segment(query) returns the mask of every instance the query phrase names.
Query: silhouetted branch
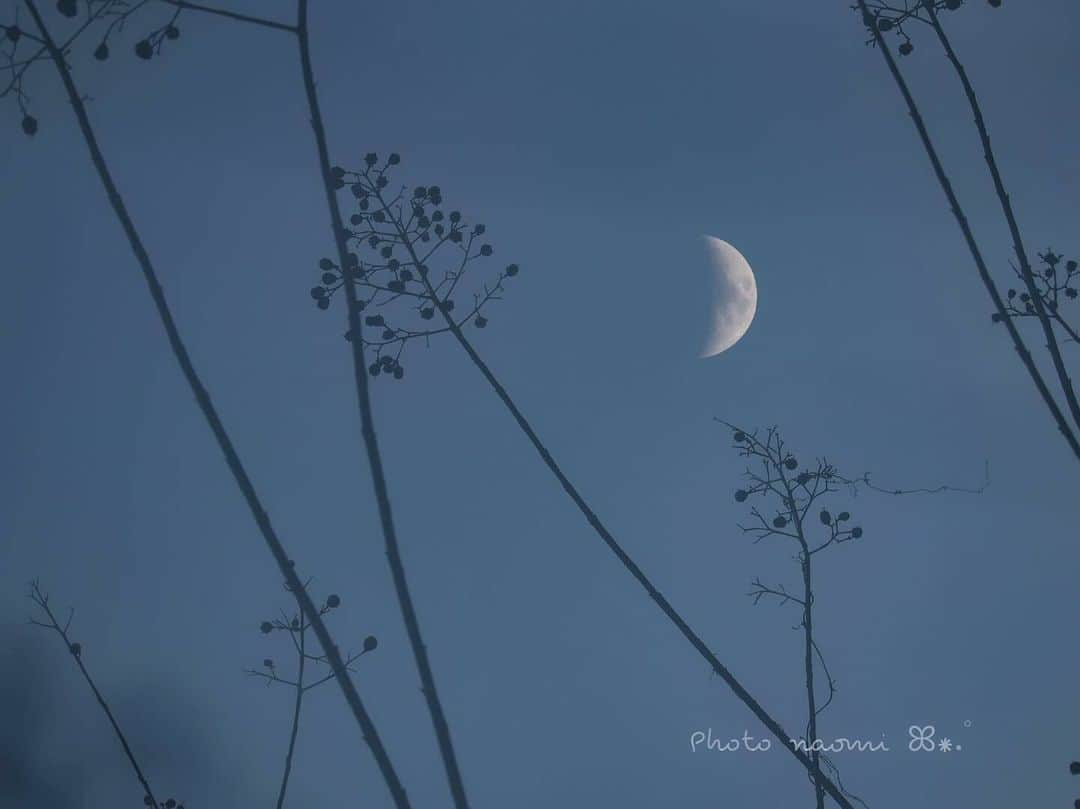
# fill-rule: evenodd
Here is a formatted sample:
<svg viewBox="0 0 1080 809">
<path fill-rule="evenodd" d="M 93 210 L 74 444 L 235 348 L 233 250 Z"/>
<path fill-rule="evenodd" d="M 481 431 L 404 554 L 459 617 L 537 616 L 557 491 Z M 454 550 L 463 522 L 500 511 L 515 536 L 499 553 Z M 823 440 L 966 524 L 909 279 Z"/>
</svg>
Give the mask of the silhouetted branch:
<svg viewBox="0 0 1080 809">
<path fill-rule="evenodd" d="M 1031 298 L 1045 337 L 1047 349 L 1074 422 L 1074 427 L 1080 428 L 1080 405 L 1067 370 L 1065 366 L 1046 306 L 1036 287 L 1033 272 L 1014 211 L 997 163 L 985 120 L 972 84 L 946 33 L 933 3 L 927 3 L 926 8 L 931 25 L 951 64 L 960 81 L 971 111 L 979 137 L 984 157 L 994 184 L 995 192 L 1007 222 L 1016 255 L 1020 264 L 1021 277 Z"/>
<path fill-rule="evenodd" d="M 153 264 L 108 168 L 85 108 L 62 54 L 52 39 L 32 0 L 25 0 L 61 79 L 77 119 L 80 131 L 90 152 L 91 160 L 142 272 L 175 358 L 223 454 L 236 483 L 280 571 L 291 590 L 296 593 L 303 612 L 308 618 L 356 720 L 399 809 L 408 809 L 409 803 L 380 737 L 350 677 L 344 662 L 314 604 L 306 592 L 281 541 L 278 537 L 204 384 L 195 369 L 177 328 Z"/>
<path fill-rule="evenodd" d="M 83 661 L 83 649 L 81 643 L 71 641 L 69 631 L 75 610 L 71 610 L 62 627 L 49 606 L 49 596 L 41 590 L 38 581 L 34 580 L 30 585 L 29 599 L 45 614 L 46 621 L 31 618 L 30 623 L 56 632 L 63 641 L 66 648 L 92 692 L 98 704 L 106 716 L 115 735 L 123 748 L 125 755 L 143 790 L 145 804 L 153 809 L 164 809 L 166 802 L 159 803 L 134 753 L 113 712 L 94 681 Z M 175 801 L 170 798 L 169 803 L 175 806 Z"/>
<path fill-rule="evenodd" d="M 749 594 L 757 605 L 765 595 L 779 598 L 781 604 L 796 603 L 801 607 L 801 622 L 797 628 L 803 630 L 804 672 L 807 707 L 806 741 L 814 767 L 809 773 L 818 809 L 824 808 L 823 774 L 820 767 L 821 752 L 813 746 L 818 737 L 818 718 L 835 696 L 835 684 L 814 636 L 813 607 L 815 599 L 812 580 L 812 557 L 830 545 L 861 538 L 862 530 L 860 526 L 846 527 L 852 516 L 846 510 L 834 515 L 825 507 L 819 511 L 818 520 L 824 527 L 827 536 L 816 543 L 811 540 L 806 524 L 809 511 L 824 496 L 837 490 L 834 484 L 841 480 L 832 464 L 822 457 L 810 465 L 802 465 L 788 449 L 776 427 L 768 428 L 761 437 L 757 431 L 748 431 L 716 418 L 731 430 L 735 449 L 749 464 L 743 476 L 750 482 L 735 492 L 736 501 L 742 503 L 755 496 L 770 501 L 771 520 L 767 520 L 755 504 L 750 511 L 759 524 L 742 529 L 755 536 L 755 542 L 770 536 L 781 536 L 794 540 L 798 548 L 797 561 L 802 572 L 802 597 L 791 596 L 783 585 L 768 587 L 755 577 Z M 823 671 L 828 691 L 825 700 L 819 705 L 816 690 L 815 658 Z"/>
<path fill-rule="evenodd" d="M 335 676 L 332 672 L 311 682 L 304 682 L 308 663 L 325 664 L 327 660 L 325 655 L 311 655 L 306 648 L 306 635 L 311 626 L 301 611 L 290 617 L 282 613 L 281 618 L 261 622 L 260 631 L 268 635 L 276 631 L 287 633 L 296 654 L 297 662 L 297 671 L 294 681 L 281 676 L 273 658 L 264 659 L 262 669 L 245 669 L 248 675 L 264 680 L 266 685 L 282 684 L 294 689 L 294 699 L 288 746 L 276 807 L 282 809 L 292 768 L 292 764 L 297 740 L 303 699 L 306 693 L 327 682 Z M 373 635 L 365 639 L 362 652 L 346 655 L 345 666 L 348 671 L 355 671 L 353 664 L 362 656 L 377 648 L 377 641 Z M 339 607 L 342 599 L 335 594 L 330 594 L 319 609 L 319 615 L 323 616 Z"/>
<path fill-rule="evenodd" d="M 431 307 L 431 317 L 440 316 L 447 332 L 454 337 L 506 408 L 549 470 L 598 536 L 695 650 L 769 731 L 808 771 L 817 772 L 824 791 L 845 809 L 851 809 L 851 804 L 838 787 L 818 770 L 811 758 L 789 742 L 791 737 L 719 659 L 657 588 L 604 525 L 563 471 L 504 387 L 467 339 L 453 306 L 435 305 L 452 299 L 447 296 L 461 278 L 461 270 L 449 272 L 434 280 L 431 272 L 420 272 L 431 257 L 426 244 L 438 238 L 431 250 L 447 242 L 458 246 L 465 258 L 471 256 L 462 219 L 435 220 L 434 210 L 442 206 L 441 188 L 433 199 L 431 186 L 418 186 L 413 193 L 419 210 L 405 210 L 399 194 L 390 196 L 389 181 L 379 184 L 376 168 L 379 159 L 373 154 L 368 166 L 374 179 L 374 194 L 363 185 L 356 194 L 359 210 L 355 226 L 365 226 L 369 221 L 380 227 L 375 247 L 385 238 L 393 240 L 391 253 L 386 258 L 386 272 L 399 272 L 406 263 L 417 271 L 413 277 L 402 279 L 402 289 L 416 293 L 410 296 L 399 295 L 394 299 L 415 306 L 417 296 L 426 297 Z M 366 270 L 359 259 L 346 254 L 340 256 L 332 284 L 342 284 L 346 294 L 367 279 Z M 353 300 L 346 299 L 350 310 L 350 332 L 354 346 L 364 344 Z M 365 176 L 363 171 L 349 173 L 342 169 L 327 176 L 328 182 L 340 189 L 346 187 L 346 180 Z M 388 260 L 399 247 L 406 258 L 393 269 Z M 508 265 L 500 280 L 518 274 L 518 265 Z M 372 328 L 381 328 L 386 321 L 385 315 L 383 321 L 364 324 Z M 492 253 L 481 246 L 478 256 L 486 257 Z M 369 368 L 370 375 L 378 375 L 383 369 Z M 441 233 L 434 227 L 448 220 Z M 312 293 L 317 300 L 329 293 Z M 473 227 L 472 232 L 478 236 L 484 232 Z M 458 239 L 449 237 L 452 232 L 459 233 Z M 475 293 L 480 299 L 487 293 Z"/>
<path fill-rule="evenodd" d="M 871 482 L 869 473 L 865 473 L 861 478 L 848 478 L 838 475 L 834 476 L 835 480 L 851 487 L 852 496 L 857 496 L 859 486 L 884 494 L 897 495 L 952 493 L 982 494 L 990 485 L 989 459 L 984 464 L 984 473 L 983 482 L 977 487 L 961 487 L 953 485 L 941 485 L 934 487 L 900 488 L 884 487 Z"/>
<path fill-rule="evenodd" d="M 1074 284 L 1080 277 L 1080 269 L 1076 260 L 1065 261 L 1065 275 L 1059 274 L 1057 267 L 1063 257 L 1049 248 L 1043 253 L 1038 254 L 1045 268 L 1042 272 L 1034 274 L 1035 297 L 1042 301 L 1043 309 L 1054 322 L 1065 331 L 1068 336 L 1067 342 L 1080 343 L 1080 333 L 1063 318 L 1060 310 L 1061 298 L 1075 300 L 1080 293 Z M 1032 296 L 1029 292 L 1019 292 L 1015 289 L 1009 288 L 1006 295 L 1008 316 L 1016 318 L 1040 317 Z M 1021 282 L 1025 281 L 1022 270 L 1010 261 L 1010 266 Z"/>
<path fill-rule="evenodd" d="M 241 13 L 218 7 L 214 7 L 200 3 L 188 2 L 184 0 L 161 0 L 159 1 L 184 10 L 191 10 L 231 19 L 240 22 L 246 23 L 296 34 L 298 27 L 269 19 Z"/>
<path fill-rule="evenodd" d="M 981 251 L 935 148 L 914 98 L 883 36 L 881 15 L 871 14 L 866 0 L 858 0 L 857 6 L 907 106 L 921 141 L 971 254 L 980 278 L 995 307 L 994 321 L 1004 323 L 1015 347 L 1036 388 L 1050 412 L 1059 430 L 1076 457 L 1080 460 L 1080 443 L 1042 377 L 1012 319 L 1008 315 L 1007 308 L 988 270 Z"/>
<path fill-rule="evenodd" d="M 457 809 L 468 809 L 468 802 L 449 727 L 437 691 L 433 673 L 408 585 L 397 537 L 384 469 L 375 429 L 362 341 L 353 339 L 351 346 L 354 379 L 367 458 L 372 479 L 387 556 L 397 597 L 437 740 L 452 796 Z M 298 0 L 296 29 L 299 46 L 302 77 L 313 131 L 339 265 L 345 271 L 353 265 L 346 240 L 349 234 L 345 227 L 335 192 L 338 180 L 329 158 L 329 152 L 311 60 L 307 0 Z M 359 309 L 353 284 L 345 284 L 349 334 L 360 334 Z"/>
</svg>

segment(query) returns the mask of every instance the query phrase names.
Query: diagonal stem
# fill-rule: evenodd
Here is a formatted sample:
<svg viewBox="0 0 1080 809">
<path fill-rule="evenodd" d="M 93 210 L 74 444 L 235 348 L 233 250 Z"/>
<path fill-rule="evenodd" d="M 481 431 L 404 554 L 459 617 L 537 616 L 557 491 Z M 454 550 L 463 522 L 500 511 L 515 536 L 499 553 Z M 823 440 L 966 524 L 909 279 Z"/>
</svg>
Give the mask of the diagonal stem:
<svg viewBox="0 0 1080 809">
<path fill-rule="evenodd" d="M 298 733 L 303 697 L 306 690 L 304 684 L 305 666 L 307 658 L 306 651 L 306 631 L 308 627 L 305 623 L 301 623 L 297 648 L 298 656 L 298 671 L 295 691 L 294 706 L 288 748 L 278 797 L 275 809 L 283 809 L 286 792 L 291 773 L 294 754 Z"/>
<path fill-rule="evenodd" d="M 375 430 L 366 363 L 360 338 L 361 329 L 355 289 L 350 282 L 344 285 L 348 312 L 348 322 L 353 366 L 363 436 L 374 487 L 387 556 L 398 601 L 430 714 L 451 793 L 457 809 L 468 809 L 469 805 L 446 718 L 437 691 L 433 673 L 408 585 L 397 537 L 383 464 Z M 325 129 L 319 103 L 310 52 L 307 0 L 298 0 L 298 20 L 296 28 L 299 42 L 303 81 L 318 153 L 320 173 L 323 183 L 340 267 L 347 277 L 352 271 L 345 227 L 335 191 Z"/>
<path fill-rule="evenodd" d="M 1014 249 L 1020 264 L 1021 275 L 1032 301 L 1045 336 L 1047 349 L 1051 357 L 1060 384 L 1076 427 L 1080 428 L 1080 406 L 1071 380 L 1066 369 L 1052 324 L 1041 295 L 1036 288 L 1033 273 L 1010 198 L 1006 190 L 994 153 L 981 107 L 966 71 L 955 52 L 945 32 L 933 3 L 926 3 L 929 18 L 941 44 L 960 81 L 972 112 L 983 150 L 984 157 L 990 172 L 996 193 L 1011 234 Z"/>
<path fill-rule="evenodd" d="M 181 9 L 191 10 L 227 18 L 235 21 L 247 23 L 282 31 L 296 33 L 296 27 L 266 18 L 258 17 L 216 7 L 209 6 L 201 3 L 189 2 L 185 0 L 160 0 L 165 3 Z"/>
<path fill-rule="evenodd" d="M 498 379 L 476 351 L 452 317 L 438 302 L 438 295 L 425 274 L 420 273 L 428 295 L 442 314 L 449 330 L 505 406 L 548 468 L 600 538 L 615 555 L 622 565 L 646 591 L 660 609 L 716 673 L 786 749 L 794 755 L 810 774 L 817 770 L 811 758 L 790 743 L 792 738 L 721 662 L 657 588 L 604 525 L 563 471 Z M 842 809 L 853 809 L 852 805 L 837 786 L 824 775 L 820 775 L 820 784 Z M 391 217 L 413 262 L 418 268 L 423 262 L 395 217 Z M 380 194 L 380 204 L 387 207 Z"/>
<path fill-rule="evenodd" d="M 376 729 L 350 677 L 340 653 L 298 575 L 263 506 L 204 384 L 196 371 L 173 318 L 153 264 L 109 170 L 88 117 L 86 109 L 61 52 L 52 38 L 32 0 L 24 0 L 47 46 L 51 60 L 59 73 L 96 171 L 142 272 L 175 358 L 225 458 L 227 464 L 266 543 L 290 589 L 296 593 L 303 612 L 308 618 L 356 720 L 399 809 L 409 809 L 410 804 Z"/>
<path fill-rule="evenodd" d="M 860 11 L 872 31 L 874 39 L 905 102 L 936 176 L 959 226 L 977 269 L 979 276 L 995 307 L 998 318 L 1005 326 L 1020 358 L 1065 440 L 1076 457 L 1080 461 L 1080 443 L 1046 384 L 1012 319 L 1008 315 L 1004 302 L 990 274 L 970 226 L 931 139 L 915 100 L 893 56 L 867 7 L 865 0 L 857 0 Z"/>
<path fill-rule="evenodd" d="M 92 691 L 97 702 L 107 718 L 124 751 L 126 757 L 144 791 L 145 799 L 149 800 L 151 809 L 158 809 L 161 805 L 155 797 L 147 779 L 142 770 L 127 739 L 107 702 L 97 687 L 82 659 L 81 652 L 76 650 L 69 639 L 66 627 L 61 627 L 48 604 L 48 596 L 42 593 L 36 580 L 31 585 L 31 598 L 44 612 L 49 620 L 49 624 L 40 623 L 41 626 L 55 630 L 63 640 L 69 652 L 74 659 L 84 679 Z"/>
</svg>

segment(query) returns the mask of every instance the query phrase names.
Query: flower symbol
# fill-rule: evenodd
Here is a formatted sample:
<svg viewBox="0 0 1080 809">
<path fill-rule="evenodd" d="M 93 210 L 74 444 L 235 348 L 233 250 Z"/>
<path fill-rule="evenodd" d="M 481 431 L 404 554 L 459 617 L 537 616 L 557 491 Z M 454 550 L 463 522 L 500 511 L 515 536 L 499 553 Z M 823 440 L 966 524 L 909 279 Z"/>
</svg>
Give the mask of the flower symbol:
<svg viewBox="0 0 1080 809">
<path fill-rule="evenodd" d="M 913 725 L 909 727 L 909 735 L 911 739 L 909 742 L 909 750 L 913 752 L 925 751 L 930 752 L 936 750 L 936 744 L 933 737 L 936 731 L 933 725 L 922 726 L 924 727 Z"/>
</svg>

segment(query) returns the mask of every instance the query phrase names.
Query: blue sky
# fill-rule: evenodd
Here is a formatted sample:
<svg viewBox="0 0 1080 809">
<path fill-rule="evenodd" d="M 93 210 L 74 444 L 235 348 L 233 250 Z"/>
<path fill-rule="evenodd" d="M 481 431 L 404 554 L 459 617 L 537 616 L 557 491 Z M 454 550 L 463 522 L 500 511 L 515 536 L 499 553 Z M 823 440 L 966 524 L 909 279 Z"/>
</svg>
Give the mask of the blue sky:
<svg viewBox="0 0 1080 809">
<path fill-rule="evenodd" d="M 820 558 L 818 638 L 841 687 L 821 734 L 888 738 L 895 753 L 837 755 L 846 783 L 872 806 L 1063 805 L 1080 794 L 1066 767 L 1077 756 L 1075 467 L 999 328 L 895 90 L 847 4 L 414 2 L 314 9 L 315 64 L 335 161 L 358 166 L 365 151 L 402 153 L 401 182 L 440 185 L 448 204 L 485 223 L 498 260 L 519 262 L 523 271 L 474 341 L 592 504 L 661 589 L 786 727 L 803 722 L 797 615 L 745 597 L 753 576 L 798 583 L 787 550 L 741 535 L 746 509 L 731 498 L 744 468 L 713 416 L 752 426 L 779 425 L 791 447 L 887 485 L 977 485 L 989 458 L 993 483 L 983 495 L 836 497 L 866 528 L 864 539 Z M 0 464 L 0 600 L 7 645 L 44 730 L 30 745 L 41 766 L 82 793 L 73 807 L 140 798 L 108 731 L 55 640 L 26 626 L 25 581 L 39 575 L 58 603 L 73 604 L 87 662 L 127 720 L 159 788 L 196 806 L 269 804 L 275 795 L 288 730 L 289 693 L 260 686 L 241 671 L 288 650 L 257 627 L 288 600 L 172 359 L 131 255 L 109 210 L 54 77 L 39 69 L 29 86 L 41 133 L 25 139 L 10 99 L 0 109 L 0 198 L 6 290 L 0 301 L 4 450 Z M 448 341 L 411 349 L 406 381 L 372 387 L 410 581 L 474 806 L 776 806 L 811 800 L 805 777 L 788 755 L 689 753 L 693 730 L 735 735 L 760 730 L 590 532 L 465 357 Z M 380 637 L 356 678 L 417 807 L 450 804 L 388 574 L 361 446 L 340 311 L 317 312 L 306 293 L 331 245 L 292 40 L 184 14 L 181 39 L 148 64 L 121 49 L 104 65 L 84 59 L 77 74 L 114 172 L 162 274 L 183 334 L 287 545 L 318 593 L 343 597 L 331 626 L 347 648 Z M 1029 247 L 1073 253 L 1077 186 L 1075 3 L 1051 0 L 1034 7 L 969 3 L 947 22 L 979 92 Z M 1008 278 L 1009 244 L 956 82 L 925 33 L 905 63 L 997 277 Z M 292 792 L 294 805 L 391 804 L 369 754 L 330 686 L 305 713 Z M 761 299 L 751 331 L 727 354 L 699 361 L 711 289 L 703 233 L 732 242 L 754 266 Z M 963 744 L 963 753 L 922 757 L 906 752 L 907 727 L 931 723 Z M 289 20 L 290 2 L 232 4 Z"/>
</svg>

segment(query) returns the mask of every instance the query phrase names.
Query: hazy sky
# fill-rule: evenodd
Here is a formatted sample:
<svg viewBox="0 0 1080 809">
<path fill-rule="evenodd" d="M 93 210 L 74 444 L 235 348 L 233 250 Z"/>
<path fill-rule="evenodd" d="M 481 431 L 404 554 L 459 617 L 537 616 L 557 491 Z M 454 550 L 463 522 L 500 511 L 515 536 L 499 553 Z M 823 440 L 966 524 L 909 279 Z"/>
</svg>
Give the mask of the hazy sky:
<svg viewBox="0 0 1080 809">
<path fill-rule="evenodd" d="M 714 415 L 750 426 L 778 425 L 801 458 L 826 455 L 844 471 L 890 485 L 978 485 L 988 458 L 993 482 L 984 495 L 834 497 L 866 528 L 864 539 L 819 556 L 816 631 L 840 689 L 820 735 L 888 739 L 892 753 L 836 755 L 846 783 L 873 807 L 1065 806 L 1080 793 L 1066 766 L 1080 756 L 1075 509 L 1078 470 L 999 327 L 891 80 L 847 2 L 400 2 L 314 4 L 315 67 L 335 161 L 358 166 L 366 151 L 401 152 L 400 182 L 441 185 L 447 204 L 486 224 L 498 258 L 523 269 L 475 342 L 592 504 L 673 603 L 767 708 L 793 731 L 804 723 L 798 614 L 745 596 L 753 576 L 798 585 L 789 549 L 741 534 L 746 508 L 732 499 L 744 467 Z M 273 805 L 287 738 L 291 694 L 243 676 L 266 657 L 289 660 L 287 640 L 259 634 L 258 624 L 289 604 L 276 571 L 172 359 L 131 253 L 106 203 L 55 77 L 39 68 L 27 84 L 42 131 L 28 140 L 10 98 L 0 108 L 0 199 L 6 292 L 0 299 L 3 449 L 0 453 L 0 589 L 5 700 L 22 711 L 0 746 L 28 756 L 62 808 L 139 804 L 141 794 L 96 706 L 56 639 L 26 625 L 25 581 L 38 575 L 59 605 L 72 604 L 85 660 L 124 720 L 159 792 L 184 798 L 189 809 Z M 191 351 L 300 571 L 345 602 L 329 623 L 345 648 L 379 637 L 356 679 L 417 808 L 451 805 L 385 561 L 357 419 L 341 310 L 318 312 L 307 294 L 332 247 L 292 38 L 185 13 L 181 38 L 148 64 L 129 52 L 136 35 L 168 14 L 150 10 L 134 22 L 110 61 L 75 60 L 102 145 L 155 260 Z M 405 382 L 373 385 L 377 421 L 414 596 L 474 807 L 763 807 L 811 805 L 805 774 L 786 753 L 690 753 L 692 731 L 761 735 L 759 726 L 604 549 L 454 343 L 411 348 Z M 992 8 L 974 0 L 946 20 L 978 89 L 1029 247 L 1076 253 L 1077 148 L 1080 5 L 1064 0 Z M 995 272 L 1007 279 L 1010 247 L 955 78 L 924 31 L 905 64 Z M 332 684 L 312 694 L 301 728 L 291 806 L 391 806 L 371 756 Z M 732 242 L 755 267 L 760 298 L 755 324 L 731 352 L 700 361 L 710 293 L 704 233 Z M 951 755 L 907 752 L 909 724 L 933 724 L 964 747 Z M 292 2 L 234 0 L 231 5 L 290 20 Z"/>
</svg>

